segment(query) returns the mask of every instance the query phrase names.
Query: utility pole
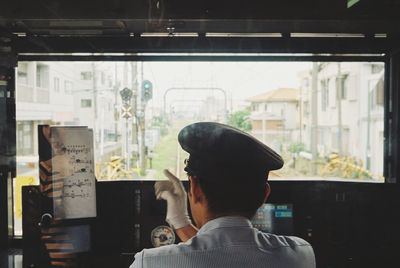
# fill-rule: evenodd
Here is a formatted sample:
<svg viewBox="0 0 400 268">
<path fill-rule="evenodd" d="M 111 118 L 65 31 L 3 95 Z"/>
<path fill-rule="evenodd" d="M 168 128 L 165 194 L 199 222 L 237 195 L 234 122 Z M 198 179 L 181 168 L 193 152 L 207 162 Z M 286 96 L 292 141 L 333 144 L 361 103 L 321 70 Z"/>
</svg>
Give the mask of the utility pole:
<svg viewBox="0 0 400 268">
<path fill-rule="evenodd" d="M 370 142 L 371 138 L 370 139 L 371 125 L 371 108 L 372 104 L 371 95 L 371 89 L 369 84 L 367 98 L 368 96 L 367 105 L 367 128 L 366 147 L 366 169 L 369 170 L 370 170 L 371 164 L 371 146 Z"/>
<path fill-rule="evenodd" d="M 128 63 L 126 62 L 124 62 L 123 69 L 123 87 L 127 87 L 128 85 Z"/>
<path fill-rule="evenodd" d="M 302 101 L 303 89 L 304 85 L 302 80 L 302 85 L 300 86 L 299 95 L 299 101 L 298 105 L 299 111 L 299 139 L 302 144 L 303 142 L 302 132 L 303 118 L 303 100 Z"/>
<path fill-rule="evenodd" d="M 131 83 L 133 93 L 132 98 L 132 114 L 133 112 L 132 121 L 132 143 L 134 148 L 133 153 L 133 161 L 137 162 L 138 158 L 139 151 L 138 130 L 138 116 L 137 112 L 138 108 L 137 104 L 138 90 L 138 63 L 136 62 L 131 62 Z"/>
<path fill-rule="evenodd" d="M 140 119 L 141 117 L 140 124 L 141 145 L 140 150 L 140 160 L 141 174 L 145 176 L 147 158 L 147 154 L 148 154 L 145 142 L 145 131 L 146 125 L 145 118 L 146 106 L 149 100 L 152 99 L 153 93 L 153 87 L 152 83 L 148 80 L 143 80 L 142 78 L 141 85 L 141 108 Z M 141 68 L 141 73 L 143 76 L 143 65 Z"/>
<path fill-rule="evenodd" d="M 143 104 L 142 103 L 141 114 L 142 115 L 139 121 L 140 141 L 140 156 L 139 154 L 140 162 L 140 171 L 141 175 L 145 175 L 146 169 L 146 156 L 145 137 L 145 108 Z"/>
<path fill-rule="evenodd" d="M 118 102 L 119 85 L 118 81 L 118 77 L 117 73 L 118 73 L 117 63 L 115 61 L 114 66 L 114 108 L 114 141 L 117 142 L 118 142 L 118 130 L 119 112 L 117 104 Z"/>
<path fill-rule="evenodd" d="M 319 67 L 317 62 L 313 62 L 312 74 L 312 78 L 311 101 L 311 127 L 310 144 L 312 156 L 312 159 L 311 172 L 313 175 L 317 175 L 317 164 L 316 160 L 317 160 L 318 130 L 318 77 Z"/>
<path fill-rule="evenodd" d="M 146 109 L 145 105 L 146 103 L 143 95 L 143 90 L 141 90 L 141 108 L 139 124 L 140 136 L 140 171 L 141 175 L 145 175 L 146 167 L 146 156 L 145 137 L 145 109 Z M 140 74 L 140 78 L 141 85 L 143 82 L 143 62 L 141 62 Z"/>
<path fill-rule="evenodd" d="M 127 112 L 128 109 L 130 113 L 129 107 L 131 110 L 131 105 L 132 91 L 133 90 L 129 89 L 130 92 L 128 93 L 127 94 L 128 90 L 126 90 L 128 85 L 128 63 L 124 61 L 123 68 L 123 73 L 122 71 L 123 77 L 123 85 L 124 89 L 122 90 L 127 93 L 125 98 L 125 100 L 123 96 L 123 104 Z M 129 170 L 130 168 L 131 152 L 130 154 L 129 134 L 130 126 L 129 121 L 131 117 L 126 113 L 128 115 L 124 118 L 126 119 L 125 124 L 125 151 L 126 165 L 126 169 Z"/>
<path fill-rule="evenodd" d="M 124 89 L 120 91 L 121 98 L 123 103 L 122 108 L 122 115 L 126 120 L 126 124 L 125 131 L 126 129 L 125 138 L 125 151 L 126 163 L 125 161 L 126 166 L 126 170 L 130 170 L 130 160 L 131 154 L 130 156 L 129 137 L 128 133 L 129 131 L 129 120 L 132 116 L 131 109 L 131 99 L 133 94 L 131 89 L 125 88 Z"/>
<path fill-rule="evenodd" d="M 97 109 L 97 90 L 98 92 L 97 83 L 97 78 L 96 71 L 95 62 L 92 62 L 92 75 L 93 93 L 93 113 L 94 117 L 93 124 L 93 130 L 95 137 L 95 143 L 98 143 L 97 123 L 98 112 Z"/>
<path fill-rule="evenodd" d="M 342 63 L 338 62 L 338 70 L 336 82 L 336 91 L 337 89 L 336 96 L 337 102 L 338 122 L 338 134 L 337 139 L 338 137 L 338 153 L 341 157 L 343 155 L 342 132 L 342 108 L 343 88 L 343 78 L 341 72 L 341 64 Z"/>
</svg>

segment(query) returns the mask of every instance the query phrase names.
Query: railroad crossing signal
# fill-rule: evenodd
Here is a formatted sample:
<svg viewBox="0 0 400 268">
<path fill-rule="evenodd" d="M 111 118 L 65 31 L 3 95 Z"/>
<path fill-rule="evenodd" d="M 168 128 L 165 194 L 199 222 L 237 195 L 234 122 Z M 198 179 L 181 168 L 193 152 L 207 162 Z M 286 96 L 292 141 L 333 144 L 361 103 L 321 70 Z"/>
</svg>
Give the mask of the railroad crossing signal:
<svg viewBox="0 0 400 268">
<path fill-rule="evenodd" d="M 132 117 L 132 107 L 129 105 L 126 104 L 122 106 L 121 111 L 121 116 L 124 118 L 128 119 Z"/>
<path fill-rule="evenodd" d="M 133 91 L 132 90 L 128 88 L 124 88 L 124 89 L 120 91 L 121 99 L 122 97 L 123 102 L 129 102 L 131 99 L 133 95 Z"/>
</svg>

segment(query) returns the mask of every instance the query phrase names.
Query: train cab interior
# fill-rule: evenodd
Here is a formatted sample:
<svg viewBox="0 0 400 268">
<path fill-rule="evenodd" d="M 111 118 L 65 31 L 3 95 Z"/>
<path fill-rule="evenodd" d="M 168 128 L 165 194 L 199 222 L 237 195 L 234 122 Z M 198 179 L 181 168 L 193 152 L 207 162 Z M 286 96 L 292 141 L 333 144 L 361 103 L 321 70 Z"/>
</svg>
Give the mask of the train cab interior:
<svg viewBox="0 0 400 268">
<path fill-rule="evenodd" d="M 374 267 L 399 267 L 400 219 L 400 164 L 400 142 L 400 2 L 393 0 L 257 0 L 205 1 L 159 0 L 18 1 L 2 0 L 0 12 L 0 267 L 129 267 L 134 260 L 134 255 L 141 250 L 181 242 L 166 221 L 166 203 L 155 198 L 154 182 L 165 179 L 162 169 L 168 169 L 182 179 L 184 186 L 189 186 L 184 168 L 187 153 L 180 148 L 177 139 L 178 131 L 190 123 L 205 121 L 224 123 L 245 131 L 280 154 L 285 163 L 282 169 L 269 173 L 271 195 L 252 220 L 253 226 L 267 232 L 301 237 L 313 246 L 317 267 L 327 268 Z M 61 149 L 68 159 L 56 156 L 62 139 L 63 145 Z M 67 177 L 58 176 L 55 167 L 62 167 Z M 51 190 L 43 178 L 54 178 Z"/>
</svg>

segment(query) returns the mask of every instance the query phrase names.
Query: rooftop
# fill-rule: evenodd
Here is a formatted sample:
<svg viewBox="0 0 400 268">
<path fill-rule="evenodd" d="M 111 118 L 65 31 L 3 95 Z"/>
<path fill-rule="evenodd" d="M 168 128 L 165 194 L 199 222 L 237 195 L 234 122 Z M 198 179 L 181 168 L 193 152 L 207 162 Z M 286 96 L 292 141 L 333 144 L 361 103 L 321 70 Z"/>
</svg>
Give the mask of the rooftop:
<svg viewBox="0 0 400 268">
<path fill-rule="evenodd" d="M 248 98 L 247 101 L 252 102 L 297 102 L 299 99 L 299 91 L 298 89 L 290 88 L 279 88 L 277 89 L 268 91 L 264 93 Z"/>
</svg>

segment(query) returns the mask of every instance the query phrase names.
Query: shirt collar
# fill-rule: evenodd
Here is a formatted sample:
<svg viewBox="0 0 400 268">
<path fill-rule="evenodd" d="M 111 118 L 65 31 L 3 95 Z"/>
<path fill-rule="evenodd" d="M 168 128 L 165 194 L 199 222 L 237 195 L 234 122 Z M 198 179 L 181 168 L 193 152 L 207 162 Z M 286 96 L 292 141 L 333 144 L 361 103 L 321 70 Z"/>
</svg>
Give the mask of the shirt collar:
<svg viewBox="0 0 400 268">
<path fill-rule="evenodd" d="M 225 217 L 220 217 L 209 221 L 205 224 L 199 229 L 198 234 L 201 234 L 217 228 L 236 227 L 252 227 L 251 221 L 247 219 L 247 218 L 239 216 L 223 216 Z"/>
</svg>

